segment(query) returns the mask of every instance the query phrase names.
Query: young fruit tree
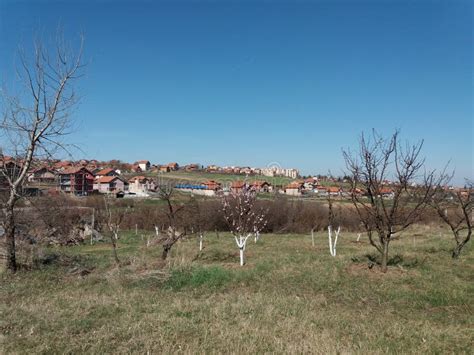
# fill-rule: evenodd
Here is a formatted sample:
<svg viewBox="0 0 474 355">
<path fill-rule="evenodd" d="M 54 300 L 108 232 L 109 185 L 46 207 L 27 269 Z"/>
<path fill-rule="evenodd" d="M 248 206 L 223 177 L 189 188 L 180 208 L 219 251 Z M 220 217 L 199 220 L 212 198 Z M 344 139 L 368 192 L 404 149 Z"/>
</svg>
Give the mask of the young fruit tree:
<svg viewBox="0 0 474 355">
<path fill-rule="evenodd" d="M 59 150 L 64 150 L 67 146 L 63 139 L 71 130 L 72 122 L 71 113 L 78 102 L 78 98 L 75 91 L 75 83 L 80 76 L 83 68 L 82 59 L 82 38 L 74 51 L 66 44 L 60 34 L 53 44 L 38 40 L 34 43 L 34 49 L 28 55 L 24 50 L 19 51 L 19 67 L 17 71 L 17 76 L 21 89 L 13 95 L 6 89 L 1 90 L 1 97 L 3 110 L 0 125 L 1 146 L 0 161 L 0 182 L 3 188 L 2 213 L 2 223 L 5 231 L 2 243 L 5 268 L 13 272 L 17 270 L 15 241 L 16 217 L 16 207 L 19 200 L 23 197 L 22 188 L 34 160 L 38 158 L 49 158 Z"/>
<path fill-rule="evenodd" d="M 222 198 L 223 211 L 224 217 L 239 249 L 240 259 L 240 266 L 243 266 L 245 262 L 244 255 L 247 241 L 251 236 L 261 232 L 266 225 L 266 214 L 264 210 L 258 207 L 257 202 L 257 195 L 255 190 L 245 185 L 239 192 L 231 192 L 228 196 L 224 195 Z"/>
<path fill-rule="evenodd" d="M 171 184 L 163 184 L 158 187 L 158 193 L 161 200 L 165 201 L 164 213 L 167 221 L 167 228 L 157 239 L 158 243 L 161 244 L 163 249 L 162 254 L 162 260 L 166 260 L 173 246 L 180 240 L 185 238 L 189 233 L 186 228 L 181 225 L 184 223 L 180 223 L 181 214 L 187 206 L 185 203 L 178 203 L 174 197 L 174 189 Z"/>
<path fill-rule="evenodd" d="M 474 190 L 474 185 L 472 181 L 467 181 L 466 188 L 455 191 L 446 190 L 439 184 L 433 197 L 430 205 L 435 209 L 441 219 L 448 225 L 452 232 L 456 244 L 452 252 L 452 257 L 456 259 L 460 256 L 462 250 L 471 238 L 474 221 L 473 220 Z"/>
<path fill-rule="evenodd" d="M 103 203 L 104 201 L 104 209 L 99 211 L 99 224 L 102 225 L 102 229 L 107 228 L 112 247 L 113 254 L 116 265 L 120 265 L 120 262 L 117 251 L 117 243 L 119 236 L 120 226 L 127 212 L 127 208 L 123 206 L 113 206 L 110 196 L 104 196 Z"/>
<path fill-rule="evenodd" d="M 398 130 L 387 139 L 374 132 L 368 138 L 362 133 L 357 152 L 343 151 L 346 166 L 352 182 L 352 202 L 368 236 L 370 243 L 381 254 L 381 270 L 386 273 L 389 254 L 389 246 L 395 233 L 399 233 L 418 221 L 421 214 L 428 205 L 434 190 L 434 172 L 421 174 L 424 167 L 424 159 L 419 156 L 424 142 L 422 141 L 413 145 L 401 145 Z M 359 188 L 365 192 L 365 196 L 354 192 Z"/>
<path fill-rule="evenodd" d="M 336 247 L 341 228 L 337 220 L 334 210 L 333 202 L 330 194 L 328 194 L 328 210 L 329 214 L 328 219 L 329 222 L 328 227 L 328 231 L 329 247 L 331 256 L 335 257 L 336 255 Z M 333 230 L 334 227 L 337 223 L 338 225 L 337 229 Z M 335 235 L 333 240 L 333 231 Z"/>
</svg>

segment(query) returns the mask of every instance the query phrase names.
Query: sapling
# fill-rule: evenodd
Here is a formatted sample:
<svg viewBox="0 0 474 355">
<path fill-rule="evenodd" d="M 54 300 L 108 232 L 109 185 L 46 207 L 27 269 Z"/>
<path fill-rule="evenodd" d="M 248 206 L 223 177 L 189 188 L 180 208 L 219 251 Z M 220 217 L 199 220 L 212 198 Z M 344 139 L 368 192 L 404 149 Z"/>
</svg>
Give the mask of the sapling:
<svg viewBox="0 0 474 355">
<path fill-rule="evenodd" d="M 104 197 L 104 208 L 105 215 L 103 219 L 110 233 L 109 235 L 112 246 L 112 248 L 114 259 L 117 265 L 120 265 L 120 261 L 118 257 L 117 248 L 117 241 L 119 238 L 118 234 L 120 229 L 120 225 L 125 217 L 127 210 L 119 206 L 114 208 L 111 206 L 111 202 L 109 197 Z"/>
<path fill-rule="evenodd" d="M 334 231 L 335 233 L 335 237 L 333 241 L 332 234 L 333 230 L 331 224 L 330 226 L 329 224 L 328 229 L 329 247 L 331 256 L 335 257 L 336 255 L 336 247 L 338 238 L 340 231 L 340 226 Z"/>
<path fill-rule="evenodd" d="M 203 235 L 201 231 L 199 234 L 199 251 L 202 251 L 203 249 Z"/>
<path fill-rule="evenodd" d="M 237 246 L 239 248 L 240 264 L 242 267 L 245 262 L 244 256 L 247 240 L 253 235 L 257 235 L 262 231 L 266 224 L 266 213 L 257 206 L 257 200 L 256 191 L 250 187 L 246 186 L 237 192 L 233 192 L 226 196 L 222 196 L 223 210 L 225 219 L 233 236 Z"/>
<path fill-rule="evenodd" d="M 332 200 L 330 195 L 328 195 L 328 204 L 329 216 L 328 221 L 329 219 L 328 231 L 329 247 L 331 256 L 335 257 L 336 255 L 336 248 L 337 242 L 341 228 L 338 226 L 337 230 L 334 230 L 335 236 L 333 241 L 333 225 L 337 222 L 336 219 L 335 212 L 334 214 Z"/>
<path fill-rule="evenodd" d="M 260 238 L 260 233 L 257 229 L 257 231 L 255 231 L 254 236 L 254 240 L 256 244 L 257 242 Z"/>
<path fill-rule="evenodd" d="M 188 205 L 183 203 L 179 203 L 173 198 L 174 188 L 170 185 L 160 185 L 158 188 L 158 192 L 161 199 L 166 202 L 166 207 L 163 211 L 168 221 L 168 227 L 163 234 L 156 239 L 161 244 L 163 249 L 162 254 L 162 260 L 166 260 L 173 246 L 179 241 L 184 238 L 189 234 L 185 228 L 180 227 L 179 218 L 180 215 Z M 160 235 L 158 228 L 155 225 L 155 232 Z"/>
</svg>

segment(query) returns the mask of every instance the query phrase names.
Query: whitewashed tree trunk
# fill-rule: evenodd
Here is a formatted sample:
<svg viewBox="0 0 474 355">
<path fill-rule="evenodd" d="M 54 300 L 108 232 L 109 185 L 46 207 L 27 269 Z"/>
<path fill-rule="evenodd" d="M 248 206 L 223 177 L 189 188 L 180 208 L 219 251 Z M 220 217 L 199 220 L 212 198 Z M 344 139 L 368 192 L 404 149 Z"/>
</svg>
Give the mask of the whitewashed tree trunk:
<svg viewBox="0 0 474 355">
<path fill-rule="evenodd" d="M 154 227 L 155 229 L 155 234 L 158 238 L 159 236 L 159 230 L 158 226 L 155 225 Z"/>
<path fill-rule="evenodd" d="M 338 226 L 338 228 L 335 233 L 335 238 L 333 246 L 333 255 L 335 258 L 336 254 L 336 247 L 338 239 L 338 238 L 340 231 L 340 226 Z"/>
<path fill-rule="evenodd" d="M 361 233 L 358 233 L 357 236 L 357 242 L 359 242 L 361 237 Z"/>
<path fill-rule="evenodd" d="M 246 243 L 248 239 L 252 234 L 249 234 L 245 237 L 241 235 L 239 237 L 235 236 L 234 235 L 235 240 L 240 252 L 240 266 L 243 266 L 244 264 L 244 253 L 246 245 Z"/>
<path fill-rule="evenodd" d="M 199 251 L 202 251 L 203 249 L 203 236 L 204 235 L 200 234 L 199 241 Z"/>
<path fill-rule="evenodd" d="M 338 228 L 335 232 L 335 237 L 333 242 L 332 235 L 332 231 L 333 233 L 332 226 L 328 226 L 328 231 L 329 247 L 331 256 L 335 257 L 336 255 L 336 246 L 338 238 L 340 231 L 340 225 Z"/>
<path fill-rule="evenodd" d="M 257 242 L 260 238 L 260 234 L 257 230 L 257 232 L 255 232 L 255 237 L 254 238 L 256 244 Z"/>
<path fill-rule="evenodd" d="M 314 237 L 314 228 L 312 228 L 311 231 L 312 244 L 313 248 L 315 246 Z"/>
<path fill-rule="evenodd" d="M 328 228 L 328 232 L 329 248 L 331 256 L 333 254 L 332 247 L 332 226 L 329 225 Z"/>
</svg>

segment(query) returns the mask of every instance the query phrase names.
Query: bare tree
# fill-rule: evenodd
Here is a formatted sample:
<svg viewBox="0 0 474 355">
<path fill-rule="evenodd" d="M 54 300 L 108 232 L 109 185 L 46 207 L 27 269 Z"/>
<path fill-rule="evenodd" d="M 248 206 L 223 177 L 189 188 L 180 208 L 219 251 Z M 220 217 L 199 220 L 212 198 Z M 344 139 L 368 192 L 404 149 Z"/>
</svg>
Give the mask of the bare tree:
<svg viewBox="0 0 474 355">
<path fill-rule="evenodd" d="M 238 192 L 233 192 L 226 196 L 222 196 L 223 210 L 225 219 L 240 251 L 240 265 L 244 266 L 244 252 L 248 238 L 256 234 L 261 232 L 266 225 L 266 212 L 257 206 L 257 195 L 255 190 L 250 187 L 245 187 Z"/>
<path fill-rule="evenodd" d="M 164 234 L 163 234 L 158 238 L 158 242 L 161 244 L 163 249 L 162 254 L 162 259 L 165 260 L 174 245 L 180 240 L 184 238 L 189 234 L 186 228 L 180 227 L 179 218 L 186 205 L 185 203 L 177 203 L 173 197 L 174 193 L 174 188 L 169 184 L 167 185 L 160 185 L 158 188 L 159 197 L 166 203 L 165 211 L 164 212 L 166 216 L 168 226 Z"/>
<path fill-rule="evenodd" d="M 397 131 L 388 139 L 382 137 L 373 130 L 371 137 L 367 138 L 362 134 L 359 143 L 359 148 L 357 152 L 343 151 L 347 169 L 352 180 L 352 189 L 351 198 L 360 219 L 371 243 L 381 255 L 381 270 L 386 273 L 389 253 L 389 245 L 395 233 L 401 232 L 418 220 L 422 212 L 426 208 L 434 190 L 434 176 L 433 172 L 422 174 L 424 159 L 420 157 L 423 141 L 412 145 L 407 144 L 402 146 L 399 140 L 399 132 Z M 361 187 L 367 196 L 362 196 L 354 191 Z M 419 179 L 421 183 L 417 185 Z"/>
<path fill-rule="evenodd" d="M 74 87 L 76 81 L 80 76 L 83 68 L 82 59 L 82 37 L 78 49 L 73 50 L 66 45 L 62 36 L 58 35 L 54 45 L 49 47 L 41 40 L 35 41 L 33 54 L 29 57 L 23 50 L 19 51 L 20 63 L 17 74 L 23 90 L 15 95 L 8 94 L 6 89 L 2 91 L 2 97 L 4 108 L 0 129 L 3 144 L 0 155 L 0 173 L 6 192 L 2 208 L 5 233 L 4 247 L 5 251 L 5 267 L 12 272 L 16 272 L 15 225 L 15 207 L 22 196 L 22 186 L 35 158 L 49 156 L 59 149 L 65 149 L 65 145 L 62 139 L 70 130 L 72 121 L 70 115 L 78 100 Z"/>
<path fill-rule="evenodd" d="M 469 241 L 472 235 L 473 223 L 472 219 L 473 217 L 474 193 L 474 185 L 472 181 L 467 181 L 466 187 L 467 188 L 455 191 L 445 191 L 443 187 L 439 183 L 437 190 L 432 199 L 431 206 L 435 209 L 439 216 L 450 228 L 454 237 L 456 245 L 453 250 L 452 255 L 453 258 L 458 258 L 463 248 Z M 440 179 L 443 181 L 448 181 L 445 179 Z"/>
<path fill-rule="evenodd" d="M 105 195 L 103 201 L 104 203 L 104 210 L 102 211 L 99 210 L 99 214 L 102 225 L 106 224 L 105 225 L 108 230 L 108 232 L 112 247 L 113 255 L 116 265 L 120 265 L 120 260 L 118 256 L 117 249 L 117 243 L 119 236 L 120 226 L 126 214 L 127 209 L 121 206 L 113 206 L 110 200 L 111 198 Z M 103 212 L 102 216 L 100 212 Z"/>
</svg>

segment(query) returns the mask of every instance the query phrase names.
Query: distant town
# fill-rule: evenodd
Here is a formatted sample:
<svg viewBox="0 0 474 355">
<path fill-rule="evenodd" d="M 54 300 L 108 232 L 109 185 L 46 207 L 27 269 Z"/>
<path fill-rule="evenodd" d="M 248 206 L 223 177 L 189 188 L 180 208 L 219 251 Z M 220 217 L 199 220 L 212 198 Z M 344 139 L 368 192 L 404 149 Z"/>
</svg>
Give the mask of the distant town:
<svg viewBox="0 0 474 355">
<path fill-rule="evenodd" d="M 291 196 L 338 197 L 349 198 L 351 194 L 363 195 L 364 191 L 360 189 L 353 189 L 347 177 L 334 177 L 323 175 L 302 177 L 297 169 L 292 168 L 270 167 L 263 168 L 210 165 L 206 167 L 197 163 L 180 166 L 177 162 L 165 164 L 153 164 L 148 160 L 142 160 L 131 163 L 126 163 L 119 160 L 102 161 L 81 159 L 77 161 L 65 160 L 36 160 L 28 173 L 24 192 L 29 195 L 38 195 L 64 193 L 79 196 L 85 196 L 97 194 L 108 194 L 120 198 L 144 197 L 144 198 L 157 196 L 157 188 L 165 182 L 172 183 L 174 188 L 183 192 L 206 196 L 215 196 L 222 193 L 237 192 L 245 188 L 251 188 L 260 193 L 279 193 Z M 9 157 L 3 157 L 1 163 L 13 176 L 21 163 Z M 393 197 L 392 182 L 388 180 L 384 182 L 379 194 L 388 199 Z"/>
</svg>

